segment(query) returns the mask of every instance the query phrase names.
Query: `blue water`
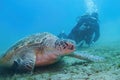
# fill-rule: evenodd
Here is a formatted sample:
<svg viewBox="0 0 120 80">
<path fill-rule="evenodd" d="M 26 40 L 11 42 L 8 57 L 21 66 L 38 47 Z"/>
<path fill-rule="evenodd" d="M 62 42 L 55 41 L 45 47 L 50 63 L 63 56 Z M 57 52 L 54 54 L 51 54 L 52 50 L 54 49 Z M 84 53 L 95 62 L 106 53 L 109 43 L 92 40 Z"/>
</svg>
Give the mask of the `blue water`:
<svg viewBox="0 0 120 80">
<path fill-rule="evenodd" d="M 33 33 L 42 32 L 50 32 L 54 34 L 57 34 L 63 30 L 68 34 L 73 27 L 74 27 L 76 23 L 77 17 L 82 15 L 86 12 L 86 8 L 84 0 L 0 0 L 0 53 L 3 53 L 7 49 L 14 43 L 18 40 L 24 37 Z M 99 40 L 105 40 L 103 39 L 110 40 L 117 40 L 120 38 L 119 33 L 120 35 L 120 4 L 119 6 L 120 0 L 93 0 L 97 6 L 99 15 L 100 22 L 101 36 Z"/>
</svg>

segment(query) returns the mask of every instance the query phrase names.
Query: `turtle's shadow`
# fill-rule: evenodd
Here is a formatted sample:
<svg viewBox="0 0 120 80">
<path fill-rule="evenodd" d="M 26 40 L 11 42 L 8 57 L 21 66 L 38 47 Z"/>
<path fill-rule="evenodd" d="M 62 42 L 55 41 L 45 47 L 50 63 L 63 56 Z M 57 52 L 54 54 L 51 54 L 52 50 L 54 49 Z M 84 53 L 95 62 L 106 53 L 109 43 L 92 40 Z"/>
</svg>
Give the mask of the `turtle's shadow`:
<svg viewBox="0 0 120 80">
<path fill-rule="evenodd" d="M 65 64 L 63 60 L 61 60 L 53 64 L 47 66 L 39 67 L 35 67 L 34 72 L 33 70 L 33 74 L 37 74 L 40 73 L 38 74 L 44 73 L 48 73 L 61 72 L 67 69 L 71 66 L 81 65 L 86 66 L 91 62 L 84 62 L 74 63 L 70 65 L 69 66 L 66 62 Z M 26 74 L 30 74 L 28 73 L 18 73 L 20 72 L 16 73 L 9 69 L 6 69 L 1 71 L 0 69 L 0 77 L 11 76 L 13 76 L 15 74 L 20 74 L 18 75 Z"/>
<path fill-rule="evenodd" d="M 67 64 L 64 64 L 64 62 L 60 60 L 60 61 L 57 62 L 53 64 L 47 66 L 37 67 L 35 68 L 34 72 L 41 72 L 39 73 L 44 72 L 52 72 L 56 71 L 54 72 L 59 71 L 64 68 Z"/>
<path fill-rule="evenodd" d="M 61 72 L 67 69 L 72 66 L 76 66 L 78 65 L 82 66 L 80 65 L 84 66 L 88 66 L 88 64 L 92 63 L 90 62 L 81 62 L 83 61 L 76 63 L 74 63 L 70 65 L 66 63 L 65 64 L 63 60 L 61 60 L 59 61 L 58 62 L 47 66 L 39 67 L 35 68 L 34 72 L 37 73 L 43 73 L 47 72 L 50 73 L 50 72 L 52 73 L 57 72 Z"/>
</svg>

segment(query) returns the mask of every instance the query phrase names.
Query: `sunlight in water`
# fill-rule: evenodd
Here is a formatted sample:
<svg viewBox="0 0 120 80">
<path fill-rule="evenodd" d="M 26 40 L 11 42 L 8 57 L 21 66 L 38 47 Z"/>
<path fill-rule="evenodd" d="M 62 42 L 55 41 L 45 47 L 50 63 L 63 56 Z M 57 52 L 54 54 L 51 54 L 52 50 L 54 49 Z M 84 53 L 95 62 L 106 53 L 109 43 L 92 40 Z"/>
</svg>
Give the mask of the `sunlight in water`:
<svg viewBox="0 0 120 80">
<path fill-rule="evenodd" d="M 92 14 L 90 13 L 97 12 L 97 10 L 98 10 L 96 5 L 95 4 L 93 0 L 85 0 L 86 8 L 87 8 L 86 12 Z"/>
</svg>

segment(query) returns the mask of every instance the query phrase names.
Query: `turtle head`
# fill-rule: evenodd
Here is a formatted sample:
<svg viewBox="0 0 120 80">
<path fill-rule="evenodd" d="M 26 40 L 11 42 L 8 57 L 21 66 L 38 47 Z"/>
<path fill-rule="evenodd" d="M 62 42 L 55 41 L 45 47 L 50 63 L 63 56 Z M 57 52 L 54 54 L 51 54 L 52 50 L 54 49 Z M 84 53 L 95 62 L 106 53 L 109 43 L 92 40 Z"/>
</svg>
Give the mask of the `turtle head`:
<svg viewBox="0 0 120 80">
<path fill-rule="evenodd" d="M 55 44 L 55 48 L 60 51 L 63 55 L 65 55 L 69 54 L 75 50 L 75 42 L 73 40 L 65 39 L 60 39 L 56 40 Z"/>
</svg>

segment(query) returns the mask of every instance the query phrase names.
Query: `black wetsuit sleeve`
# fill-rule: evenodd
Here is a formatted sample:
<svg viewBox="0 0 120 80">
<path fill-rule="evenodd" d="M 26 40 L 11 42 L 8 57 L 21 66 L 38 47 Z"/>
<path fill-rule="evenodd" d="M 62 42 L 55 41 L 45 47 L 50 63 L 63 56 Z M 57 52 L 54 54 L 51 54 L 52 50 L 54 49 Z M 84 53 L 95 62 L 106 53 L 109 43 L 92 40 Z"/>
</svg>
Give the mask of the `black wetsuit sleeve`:
<svg viewBox="0 0 120 80">
<path fill-rule="evenodd" d="M 95 30 L 95 35 L 93 41 L 95 42 L 99 39 L 100 35 L 100 33 L 99 24 L 97 22 Z"/>
</svg>

